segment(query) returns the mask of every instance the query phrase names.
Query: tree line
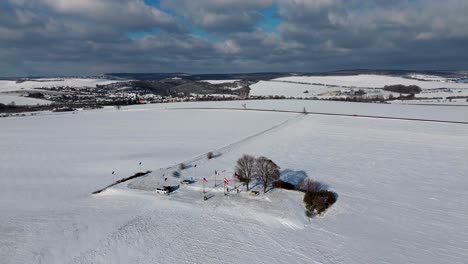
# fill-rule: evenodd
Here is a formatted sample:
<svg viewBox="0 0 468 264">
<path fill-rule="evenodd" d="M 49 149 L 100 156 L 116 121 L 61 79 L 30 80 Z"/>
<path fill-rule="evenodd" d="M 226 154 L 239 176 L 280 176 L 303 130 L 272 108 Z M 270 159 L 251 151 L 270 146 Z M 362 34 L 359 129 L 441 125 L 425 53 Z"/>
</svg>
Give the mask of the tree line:
<svg viewBox="0 0 468 264">
<path fill-rule="evenodd" d="M 256 158 L 250 155 L 244 155 L 238 159 L 235 169 L 235 173 L 241 182 L 245 182 L 247 191 L 249 190 L 249 183 L 256 178 L 262 182 L 264 194 L 266 193 L 267 187 L 271 185 L 276 188 L 281 188 L 289 190 L 295 190 L 304 192 L 304 197 L 303 201 L 305 206 L 305 213 L 309 218 L 325 212 L 327 208 L 328 208 L 336 202 L 337 198 L 337 194 L 328 190 L 319 182 L 309 178 L 306 178 L 301 181 L 297 187 L 290 183 L 279 180 L 280 176 L 279 166 L 270 159 L 263 156 Z"/>
<path fill-rule="evenodd" d="M 414 85 L 410 85 L 406 86 L 406 85 L 399 84 L 397 85 L 388 85 L 384 86 L 383 90 L 398 93 L 399 93 L 401 97 L 401 94 L 409 94 L 413 96 L 414 98 L 414 95 L 419 93 L 423 90 L 418 86 Z"/>
</svg>

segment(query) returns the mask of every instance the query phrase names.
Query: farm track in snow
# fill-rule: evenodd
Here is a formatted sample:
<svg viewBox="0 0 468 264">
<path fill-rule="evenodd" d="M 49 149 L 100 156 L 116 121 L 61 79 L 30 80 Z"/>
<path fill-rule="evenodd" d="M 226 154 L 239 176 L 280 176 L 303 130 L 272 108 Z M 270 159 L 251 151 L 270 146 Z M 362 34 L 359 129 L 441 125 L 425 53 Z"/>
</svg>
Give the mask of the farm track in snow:
<svg viewBox="0 0 468 264">
<path fill-rule="evenodd" d="M 253 139 L 283 127 L 294 123 L 302 119 L 306 115 L 299 115 L 292 118 L 284 121 L 272 127 L 266 129 L 235 142 L 219 148 L 212 150 L 211 151 L 215 156 L 226 153 L 236 146 L 243 144 Z M 196 156 L 187 160 L 181 162 L 185 164 L 190 164 L 200 160 L 206 158 L 207 153 L 211 150 L 208 151 L 202 154 Z M 178 168 L 180 163 L 176 163 L 176 165 L 169 166 L 161 169 L 168 170 Z"/>
</svg>

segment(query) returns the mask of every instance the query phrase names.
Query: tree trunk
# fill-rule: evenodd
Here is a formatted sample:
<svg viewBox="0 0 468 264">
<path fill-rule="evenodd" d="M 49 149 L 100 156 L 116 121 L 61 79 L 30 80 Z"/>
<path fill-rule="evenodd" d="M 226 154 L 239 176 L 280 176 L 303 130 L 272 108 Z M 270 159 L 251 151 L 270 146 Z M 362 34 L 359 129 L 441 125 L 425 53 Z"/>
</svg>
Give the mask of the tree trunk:
<svg viewBox="0 0 468 264">
<path fill-rule="evenodd" d="M 264 193 L 266 193 L 267 186 L 267 182 L 264 182 L 263 187 L 264 187 L 263 190 L 264 188 Z"/>
</svg>

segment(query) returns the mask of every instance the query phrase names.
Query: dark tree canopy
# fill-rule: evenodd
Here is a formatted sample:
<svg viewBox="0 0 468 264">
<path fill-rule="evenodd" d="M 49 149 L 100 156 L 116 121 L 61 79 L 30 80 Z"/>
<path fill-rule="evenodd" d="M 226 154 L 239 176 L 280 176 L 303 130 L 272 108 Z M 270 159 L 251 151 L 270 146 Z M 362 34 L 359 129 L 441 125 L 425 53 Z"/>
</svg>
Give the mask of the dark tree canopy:
<svg viewBox="0 0 468 264">
<path fill-rule="evenodd" d="M 408 86 L 399 84 L 397 85 L 390 85 L 384 86 L 383 90 L 397 93 L 404 94 L 417 94 L 421 92 L 422 91 L 420 87 L 415 85 L 410 85 Z"/>
<path fill-rule="evenodd" d="M 325 210 L 335 203 L 337 199 L 337 195 L 333 192 L 325 190 L 319 190 L 321 191 L 313 192 L 306 192 L 304 196 L 304 201 L 307 212 L 305 213 L 311 215 L 323 213 Z"/>
</svg>

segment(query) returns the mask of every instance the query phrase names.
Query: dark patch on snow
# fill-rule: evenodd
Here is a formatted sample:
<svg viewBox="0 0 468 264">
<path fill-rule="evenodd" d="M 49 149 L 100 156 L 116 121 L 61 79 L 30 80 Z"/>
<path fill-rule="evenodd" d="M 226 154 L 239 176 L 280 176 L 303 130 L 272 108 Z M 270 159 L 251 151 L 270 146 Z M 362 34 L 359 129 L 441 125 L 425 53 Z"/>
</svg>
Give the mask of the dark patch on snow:
<svg viewBox="0 0 468 264">
<path fill-rule="evenodd" d="M 290 169 L 286 169 L 280 172 L 280 179 L 285 182 L 287 182 L 294 185 L 294 186 L 298 187 L 299 183 L 306 178 L 308 178 L 308 176 L 306 172 L 304 171 L 295 171 Z"/>
</svg>

